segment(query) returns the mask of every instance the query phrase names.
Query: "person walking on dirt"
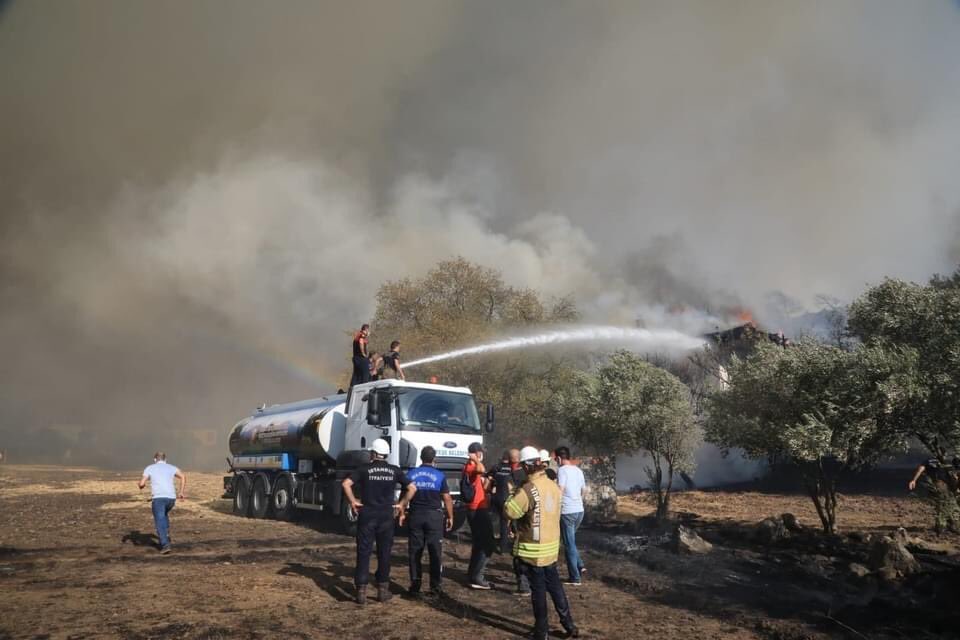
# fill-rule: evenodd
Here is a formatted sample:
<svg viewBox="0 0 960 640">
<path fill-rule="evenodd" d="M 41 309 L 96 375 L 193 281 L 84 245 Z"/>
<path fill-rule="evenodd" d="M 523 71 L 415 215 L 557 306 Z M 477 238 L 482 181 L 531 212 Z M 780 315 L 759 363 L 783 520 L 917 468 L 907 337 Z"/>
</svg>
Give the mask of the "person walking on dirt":
<svg viewBox="0 0 960 640">
<path fill-rule="evenodd" d="M 472 495 L 464 497 L 467 504 L 467 519 L 470 526 L 472 543 L 468 574 L 469 586 L 474 589 L 488 590 L 493 587 L 483 578 L 486 564 L 496 548 L 489 508 L 490 502 L 486 492 L 489 487 L 489 478 L 486 477 L 483 463 L 484 451 L 482 444 L 478 442 L 469 444 L 468 451 L 469 459 L 463 470 L 463 478 L 467 487 L 461 486 L 461 493 L 466 488 L 470 490 Z"/>
<path fill-rule="evenodd" d="M 558 485 L 546 477 L 540 458 L 540 453 L 535 447 L 524 447 L 521 451 L 521 459 L 527 473 L 527 482 L 507 500 L 503 511 L 505 516 L 518 522 L 518 533 L 514 550 L 520 569 L 529 580 L 531 591 L 531 600 L 535 621 L 532 637 L 538 640 L 546 640 L 549 636 L 546 596 L 548 592 L 567 637 L 579 637 L 579 631 L 574 623 L 569 604 L 557 570 L 560 541 L 560 514 L 562 493 Z"/>
<path fill-rule="evenodd" d="M 356 599 L 358 604 L 365 604 L 369 573 L 370 558 L 375 542 L 378 562 L 376 574 L 378 601 L 387 602 L 392 596 L 389 590 L 390 558 L 394 536 L 394 519 L 405 511 L 416 490 L 416 486 L 411 483 L 400 468 L 386 462 L 391 447 L 385 440 L 377 438 L 371 446 L 371 463 L 361 467 L 342 481 L 343 492 L 351 507 L 358 514 L 357 527 L 357 555 L 355 575 Z M 399 502 L 394 504 L 394 490 L 399 483 L 404 492 Z"/>
<path fill-rule="evenodd" d="M 350 384 L 351 387 L 357 384 L 361 384 L 370 381 L 370 369 L 368 349 L 369 333 L 369 324 L 363 324 L 360 329 L 354 336 L 352 348 L 353 348 L 352 360 L 353 366 L 353 372 Z"/>
<path fill-rule="evenodd" d="M 394 379 L 405 380 L 405 376 L 400 363 L 400 341 L 394 340 L 390 345 L 390 350 L 384 355 L 383 360 L 384 364 L 383 375 L 383 379 Z"/>
<path fill-rule="evenodd" d="M 585 569 L 576 545 L 576 532 L 582 523 L 584 516 L 583 494 L 585 490 L 585 478 L 581 469 L 572 461 L 570 452 L 568 447 L 562 446 L 555 449 L 554 454 L 559 467 L 557 473 L 557 481 L 562 493 L 561 508 L 561 537 L 564 548 L 568 571 L 567 585 L 581 585 L 581 575 Z"/>
<path fill-rule="evenodd" d="M 912 491 L 916 490 L 919 481 L 921 488 L 920 498 L 933 507 L 935 516 L 934 529 L 939 534 L 946 530 L 954 532 L 960 532 L 960 504 L 958 500 L 960 496 L 960 457 L 954 457 L 950 465 L 942 463 L 938 458 L 933 458 L 919 465 L 908 485 L 908 489 Z"/>
<path fill-rule="evenodd" d="M 410 510 L 407 518 L 409 534 L 409 556 L 410 582 L 409 595 L 416 597 L 420 594 L 422 579 L 422 559 L 424 548 L 428 550 L 430 570 L 430 595 L 437 595 L 441 594 L 442 564 L 442 542 L 444 532 L 453 529 L 453 501 L 450 494 L 445 475 L 435 467 L 436 449 L 428 445 L 421 450 L 421 466 L 410 471 L 407 478 L 416 487 L 416 491 L 410 503 Z M 400 524 L 404 523 L 405 516 L 401 513 Z"/>
<path fill-rule="evenodd" d="M 171 552 L 169 533 L 169 513 L 175 505 L 177 498 L 184 499 L 184 492 L 186 484 L 186 477 L 178 468 L 166 462 L 166 452 L 158 451 L 154 454 L 153 463 L 144 469 L 143 474 L 137 485 L 141 492 L 149 481 L 152 495 L 151 506 L 159 541 L 160 553 L 165 555 Z M 178 493 L 175 487 L 175 479 L 180 479 L 180 488 Z"/>
</svg>

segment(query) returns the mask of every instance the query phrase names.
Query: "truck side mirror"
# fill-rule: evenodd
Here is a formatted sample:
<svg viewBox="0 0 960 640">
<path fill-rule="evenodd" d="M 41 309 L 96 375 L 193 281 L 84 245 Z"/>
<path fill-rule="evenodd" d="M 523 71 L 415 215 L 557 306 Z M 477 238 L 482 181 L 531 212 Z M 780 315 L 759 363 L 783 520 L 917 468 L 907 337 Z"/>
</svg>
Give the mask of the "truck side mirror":
<svg viewBox="0 0 960 640">
<path fill-rule="evenodd" d="M 379 426 L 380 422 L 379 409 L 379 394 L 373 392 L 364 396 L 363 400 L 367 400 L 367 424 L 373 426 Z"/>
<path fill-rule="evenodd" d="M 388 427 L 392 425 L 391 407 L 393 400 L 392 394 L 388 393 L 380 393 L 378 395 L 380 408 L 378 412 L 379 422 L 379 426 L 384 427 Z"/>
<path fill-rule="evenodd" d="M 495 421 L 495 410 L 494 406 L 492 402 L 488 402 L 486 406 L 486 412 L 485 429 L 487 433 L 493 433 L 494 429 Z"/>
<path fill-rule="evenodd" d="M 378 392 L 371 392 L 368 397 L 368 404 L 367 421 L 368 425 L 382 427 L 388 427 L 392 424 L 391 415 L 391 411 L 392 398 L 390 393 Z"/>
</svg>

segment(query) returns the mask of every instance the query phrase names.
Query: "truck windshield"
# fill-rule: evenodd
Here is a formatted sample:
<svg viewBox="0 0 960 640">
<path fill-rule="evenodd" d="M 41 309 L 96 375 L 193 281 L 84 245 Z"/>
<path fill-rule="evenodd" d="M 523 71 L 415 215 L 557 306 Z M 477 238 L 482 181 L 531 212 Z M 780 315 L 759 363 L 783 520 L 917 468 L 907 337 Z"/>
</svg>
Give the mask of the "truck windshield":
<svg viewBox="0 0 960 640">
<path fill-rule="evenodd" d="M 451 433 L 480 433 L 480 423 L 473 397 L 467 394 L 408 388 L 398 396 L 399 404 L 400 428 L 405 430 L 420 431 L 439 431 Z"/>
</svg>

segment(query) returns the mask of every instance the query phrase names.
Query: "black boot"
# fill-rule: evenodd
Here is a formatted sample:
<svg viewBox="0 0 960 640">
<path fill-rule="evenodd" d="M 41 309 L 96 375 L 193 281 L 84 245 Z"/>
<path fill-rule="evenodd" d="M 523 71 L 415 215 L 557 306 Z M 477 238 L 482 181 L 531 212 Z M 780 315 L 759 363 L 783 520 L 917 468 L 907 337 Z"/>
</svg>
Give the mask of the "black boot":
<svg viewBox="0 0 960 640">
<path fill-rule="evenodd" d="M 384 603 L 388 601 L 392 598 L 392 594 L 389 589 L 389 583 L 382 583 L 377 585 L 378 595 L 378 602 Z"/>
<path fill-rule="evenodd" d="M 366 604 L 366 597 L 367 585 L 357 585 L 356 602 L 361 605 Z"/>
</svg>

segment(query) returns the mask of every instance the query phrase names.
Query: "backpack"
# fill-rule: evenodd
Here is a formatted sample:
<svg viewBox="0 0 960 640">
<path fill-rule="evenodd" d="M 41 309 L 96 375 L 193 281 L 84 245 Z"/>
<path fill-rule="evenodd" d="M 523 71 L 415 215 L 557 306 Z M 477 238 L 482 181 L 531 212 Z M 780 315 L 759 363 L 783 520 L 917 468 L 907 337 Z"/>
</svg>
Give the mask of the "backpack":
<svg viewBox="0 0 960 640">
<path fill-rule="evenodd" d="M 461 475 L 459 486 L 460 490 L 460 497 L 461 501 L 467 504 L 471 504 L 476 497 L 476 491 L 475 487 L 469 478 L 469 475 L 466 471 L 466 465 L 464 465 Z"/>
<path fill-rule="evenodd" d="M 502 504 L 510 495 L 515 487 L 512 486 L 514 481 L 512 470 L 509 465 L 501 463 L 495 469 L 492 476 L 495 486 L 495 492 L 494 499 L 498 504 Z"/>
</svg>

